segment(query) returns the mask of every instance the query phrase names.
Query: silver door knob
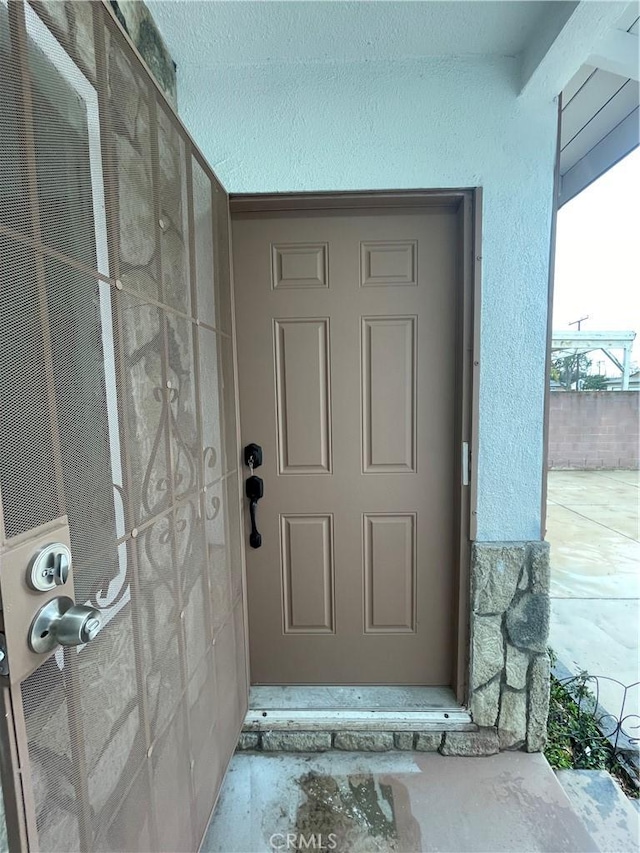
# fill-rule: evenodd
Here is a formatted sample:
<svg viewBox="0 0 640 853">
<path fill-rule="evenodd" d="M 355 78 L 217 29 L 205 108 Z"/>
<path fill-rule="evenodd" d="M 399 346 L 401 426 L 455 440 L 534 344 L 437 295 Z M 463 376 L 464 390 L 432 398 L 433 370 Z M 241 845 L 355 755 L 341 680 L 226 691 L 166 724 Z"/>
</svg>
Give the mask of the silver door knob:
<svg viewBox="0 0 640 853">
<path fill-rule="evenodd" d="M 68 609 L 55 625 L 55 633 L 58 643 L 65 646 L 73 646 L 82 645 L 94 639 L 101 627 L 101 616 L 98 611 L 90 607 L 82 605 L 74 605 Z"/>
<path fill-rule="evenodd" d="M 29 646 L 36 653 L 46 653 L 52 650 L 58 644 L 65 646 L 77 646 L 82 645 L 94 639 L 102 627 L 102 617 L 99 611 L 85 605 L 75 605 L 69 597 L 58 597 L 51 600 L 39 610 L 32 624 L 29 635 Z"/>
</svg>

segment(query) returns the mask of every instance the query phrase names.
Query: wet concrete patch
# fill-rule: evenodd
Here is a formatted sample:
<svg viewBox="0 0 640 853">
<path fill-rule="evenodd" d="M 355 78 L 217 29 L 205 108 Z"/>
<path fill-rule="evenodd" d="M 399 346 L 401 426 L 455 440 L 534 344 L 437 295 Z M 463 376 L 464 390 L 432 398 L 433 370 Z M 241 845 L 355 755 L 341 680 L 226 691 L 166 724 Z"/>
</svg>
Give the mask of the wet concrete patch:
<svg viewBox="0 0 640 853">
<path fill-rule="evenodd" d="M 606 771 L 590 770 L 559 770 L 557 776 L 578 814 L 603 853 L 636 853 L 640 847 L 640 816 L 634 808 L 632 801 L 628 800 L 613 778 Z"/>
<path fill-rule="evenodd" d="M 375 850 L 382 852 L 420 850 L 419 826 L 408 812 L 408 797 L 405 790 L 401 791 L 401 822 L 399 827 L 393 786 L 369 772 L 345 776 L 334 776 L 311 771 L 295 781 L 305 797 L 298 808 L 294 832 L 296 850 L 309 849 L 309 842 L 320 842 L 322 846 L 337 853 Z"/>
</svg>

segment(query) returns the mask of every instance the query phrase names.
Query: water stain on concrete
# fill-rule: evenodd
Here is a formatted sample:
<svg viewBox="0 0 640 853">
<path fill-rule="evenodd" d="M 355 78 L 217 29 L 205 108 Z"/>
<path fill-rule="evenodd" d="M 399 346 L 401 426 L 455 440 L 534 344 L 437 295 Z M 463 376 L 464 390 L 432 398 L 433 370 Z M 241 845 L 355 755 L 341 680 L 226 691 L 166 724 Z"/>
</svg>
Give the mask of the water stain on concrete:
<svg viewBox="0 0 640 853">
<path fill-rule="evenodd" d="M 420 850 L 420 828 L 410 812 L 408 794 L 404 786 L 385 782 L 380 777 L 370 773 L 336 776 L 311 772 L 297 779 L 297 784 L 305 796 L 298 808 L 294 830 L 297 850 L 309 849 L 310 838 L 320 843 L 314 849 L 333 850 L 337 853 L 395 853 Z"/>
</svg>

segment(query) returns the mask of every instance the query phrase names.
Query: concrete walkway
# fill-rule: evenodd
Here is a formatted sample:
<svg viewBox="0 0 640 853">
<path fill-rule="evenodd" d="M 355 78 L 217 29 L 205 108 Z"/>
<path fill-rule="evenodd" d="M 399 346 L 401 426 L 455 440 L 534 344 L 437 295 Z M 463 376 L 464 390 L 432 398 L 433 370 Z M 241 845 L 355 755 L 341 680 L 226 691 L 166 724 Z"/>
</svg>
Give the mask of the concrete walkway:
<svg viewBox="0 0 640 853">
<path fill-rule="evenodd" d="M 594 675 L 608 676 L 627 685 L 640 680 L 640 540 L 639 526 L 640 482 L 638 471 L 549 471 L 547 538 L 551 545 L 551 582 L 552 610 L 550 644 L 562 662 L 573 672 L 585 670 Z M 623 689 L 612 682 L 601 680 L 600 685 L 600 704 L 618 718 L 623 699 Z M 637 687 L 627 694 L 626 713 L 640 714 L 640 693 Z"/>
<path fill-rule="evenodd" d="M 379 754 L 329 752 L 317 755 L 238 754 L 233 758 L 215 814 L 201 849 L 205 853 L 269 853 L 288 850 L 335 851 L 339 853 L 422 853 L 428 851 L 471 853 L 475 851 L 545 853 L 598 851 L 597 847 L 572 808 L 569 799 L 542 755 L 513 752 L 482 758 L 446 758 L 436 754 L 394 752 Z"/>
</svg>

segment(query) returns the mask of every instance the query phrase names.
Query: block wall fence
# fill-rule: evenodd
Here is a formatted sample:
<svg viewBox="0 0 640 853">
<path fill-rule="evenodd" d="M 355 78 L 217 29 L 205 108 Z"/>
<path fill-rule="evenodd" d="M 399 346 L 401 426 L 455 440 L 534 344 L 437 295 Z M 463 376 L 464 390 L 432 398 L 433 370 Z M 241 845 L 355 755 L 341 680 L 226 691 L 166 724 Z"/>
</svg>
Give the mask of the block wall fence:
<svg viewBox="0 0 640 853">
<path fill-rule="evenodd" d="M 550 394 L 548 464 L 550 469 L 638 469 L 640 461 L 640 392 L 634 391 L 558 392 Z"/>
</svg>

